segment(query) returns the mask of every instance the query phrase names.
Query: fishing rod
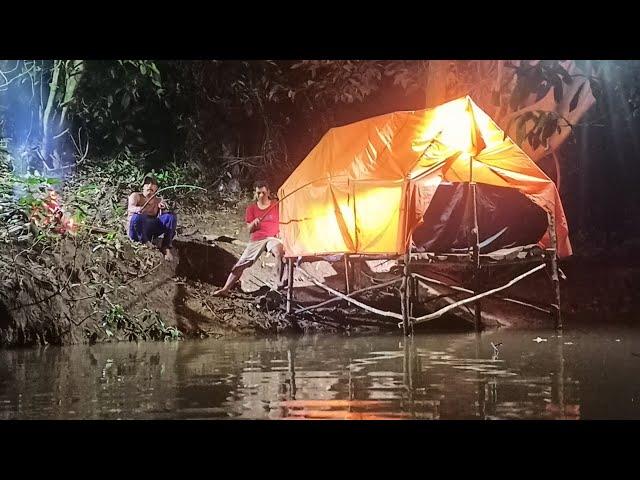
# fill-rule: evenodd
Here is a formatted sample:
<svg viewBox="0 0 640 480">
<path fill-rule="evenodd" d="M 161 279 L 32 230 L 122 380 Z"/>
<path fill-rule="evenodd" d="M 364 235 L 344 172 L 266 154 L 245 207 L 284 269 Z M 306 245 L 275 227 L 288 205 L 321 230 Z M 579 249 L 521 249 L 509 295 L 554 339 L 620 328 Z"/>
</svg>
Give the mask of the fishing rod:
<svg viewBox="0 0 640 480">
<path fill-rule="evenodd" d="M 336 176 L 328 175 L 330 176 L 321 177 L 313 180 L 295 189 L 288 194 L 274 202 L 270 206 L 263 215 L 259 218 L 260 223 L 272 209 L 287 198 L 302 189 L 318 181 L 332 178 L 347 177 L 347 175 L 334 175 Z"/>
<path fill-rule="evenodd" d="M 151 200 L 161 192 L 165 190 L 171 189 L 182 188 L 189 188 L 202 190 L 206 192 L 207 190 L 204 188 L 192 185 L 183 184 L 179 185 L 174 185 L 166 187 L 163 188 L 158 190 L 150 197 L 146 201 L 141 208 L 141 212 Z"/>
</svg>

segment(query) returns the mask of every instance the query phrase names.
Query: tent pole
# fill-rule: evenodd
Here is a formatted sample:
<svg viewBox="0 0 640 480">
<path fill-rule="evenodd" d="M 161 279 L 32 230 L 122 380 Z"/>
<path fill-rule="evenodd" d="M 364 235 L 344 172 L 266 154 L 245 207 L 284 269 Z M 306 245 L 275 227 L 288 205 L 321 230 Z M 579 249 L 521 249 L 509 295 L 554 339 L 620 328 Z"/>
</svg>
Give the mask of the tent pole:
<svg viewBox="0 0 640 480">
<path fill-rule="evenodd" d="M 412 235 L 407 236 L 408 224 L 408 219 L 410 195 L 410 182 L 407 182 L 405 187 L 404 218 L 404 237 L 406 240 L 404 258 L 404 265 L 402 277 L 402 281 L 400 290 L 403 331 L 404 335 L 407 336 L 413 333 L 412 325 L 410 326 L 410 302 L 409 287 L 410 269 L 409 265 L 411 257 Z"/>
<path fill-rule="evenodd" d="M 473 250 L 472 258 L 474 271 L 474 290 L 476 294 L 481 292 L 481 272 L 479 252 L 479 233 L 477 213 L 477 198 L 476 191 L 477 185 L 475 182 L 470 184 L 470 190 L 472 202 L 473 224 L 472 232 Z M 475 323 L 476 331 L 481 331 L 481 305 L 480 301 L 476 301 L 474 305 L 475 309 Z"/>
<path fill-rule="evenodd" d="M 477 213 L 477 185 L 473 180 L 473 155 L 470 155 L 470 163 L 468 188 L 469 200 L 469 206 L 471 211 L 468 217 L 471 224 L 469 239 L 469 245 L 472 249 L 473 278 L 474 290 L 476 294 L 480 292 L 481 288 L 480 275 L 479 240 L 479 231 Z M 478 333 L 481 329 L 481 304 L 479 300 L 474 303 L 475 311 L 475 328 Z"/>
</svg>

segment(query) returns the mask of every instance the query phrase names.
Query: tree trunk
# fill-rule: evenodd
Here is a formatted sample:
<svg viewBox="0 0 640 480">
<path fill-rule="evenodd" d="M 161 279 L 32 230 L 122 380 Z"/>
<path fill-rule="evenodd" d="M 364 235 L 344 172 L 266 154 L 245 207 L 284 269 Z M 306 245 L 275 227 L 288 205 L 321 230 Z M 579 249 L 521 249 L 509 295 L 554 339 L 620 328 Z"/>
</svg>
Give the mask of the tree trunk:
<svg viewBox="0 0 640 480">
<path fill-rule="evenodd" d="M 65 69 L 65 92 L 62 104 L 62 110 L 58 127 L 58 131 L 60 132 L 64 129 L 64 124 L 68 110 L 68 106 L 72 99 L 84 71 L 84 60 L 70 60 L 66 62 Z"/>
<path fill-rule="evenodd" d="M 58 85 L 60 73 L 62 66 L 62 60 L 54 60 L 54 64 L 52 74 L 52 78 L 49 87 L 49 91 L 47 103 L 43 116 L 42 123 L 42 130 L 43 134 L 41 150 L 41 156 L 45 164 L 48 165 L 49 158 L 51 155 L 51 139 L 52 135 L 51 131 L 52 121 L 52 114 L 55 115 L 54 108 L 55 97 L 58 90 Z M 54 165 L 52 166 L 56 169 L 59 165 Z"/>
<path fill-rule="evenodd" d="M 52 169 L 60 169 L 63 165 L 63 150 L 57 147 L 57 139 L 64 131 L 69 105 L 72 100 L 84 70 L 84 60 L 55 60 L 52 75 L 47 102 L 42 118 L 42 129 L 43 133 L 41 153 L 45 166 L 49 167 L 48 162 L 52 159 Z M 59 104 L 55 98 L 62 93 L 62 100 Z M 56 123 L 55 118 L 59 112 L 59 117 Z"/>
<path fill-rule="evenodd" d="M 426 77 L 425 98 L 425 108 L 433 108 L 447 101 L 446 90 L 446 81 L 449 65 L 451 62 L 447 60 L 432 60 L 428 62 L 428 73 Z"/>
</svg>

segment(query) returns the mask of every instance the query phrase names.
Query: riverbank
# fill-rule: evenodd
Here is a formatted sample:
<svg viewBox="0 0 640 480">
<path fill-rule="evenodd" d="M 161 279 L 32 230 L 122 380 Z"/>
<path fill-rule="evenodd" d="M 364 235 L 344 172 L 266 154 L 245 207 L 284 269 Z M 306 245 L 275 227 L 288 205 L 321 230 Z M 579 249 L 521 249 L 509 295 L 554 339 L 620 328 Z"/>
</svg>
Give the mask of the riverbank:
<svg viewBox="0 0 640 480">
<path fill-rule="evenodd" d="M 119 340 L 156 339 L 174 339 L 178 337 L 212 337 L 311 332 L 358 332 L 394 329 L 344 306 L 329 308 L 319 313 L 287 318 L 282 311 L 283 296 L 265 287 L 271 279 L 272 257 L 266 255 L 244 274 L 240 287 L 228 298 L 218 298 L 211 295 L 223 282 L 248 241 L 243 219 L 244 209 L 251 199 L 240 197 L 236 202 L 220 201 L 177 209 L 179 225 L 174 262 L 166 262 L 158 250 L 132 243 L 125 237 L 123 229 L 115 234 L 86 231 L 76 235 L 64 235 L 38 246 L 32 240 L 4 244 L 0 252 L 0 267 L 3 271 L 0 313 L 0 344 L 4 346 L 44 344 L 65 344 Z M 561 282 L 564 320 L 567 327 L 605 323 L 634 323 L 639 311 L 636 293 L 640 284 L 640 262 L 630 257 L 582 258 L 576 256 L 560 264 L 568 280 Z M 483 305 L 487 327 L 535 328 L 551 326 L 547 315 L 488 299 Z M 340 263 L 316 262 L 304 267 L 336 289 L 344 282 Z M 514 293 L 538 301 L 544 300 L 549 290 L 542 277 L 523 281 Z M 321 290 L 297 276 L 297 299 L 317 302 Z M 469 327 L 453 317 L 446 317 L 431 328 L 458 331 Z M 397 302 L 391 293 L 376 297 L 376 301 L 392 309 Z"/>
</svg>

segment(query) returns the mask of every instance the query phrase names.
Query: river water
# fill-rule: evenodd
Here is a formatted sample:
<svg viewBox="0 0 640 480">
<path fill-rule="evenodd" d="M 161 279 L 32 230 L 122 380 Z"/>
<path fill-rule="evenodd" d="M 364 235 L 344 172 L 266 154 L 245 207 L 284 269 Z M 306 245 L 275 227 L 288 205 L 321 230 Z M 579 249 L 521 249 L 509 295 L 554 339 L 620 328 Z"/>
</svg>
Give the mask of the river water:
<svg viewBox="0 0 640 480">
<path fill-rule="evenodd" d="M 0 419 L 450 419 L 640 419 L 640 329 L 616 327 L 565 331 L 560 337 L 554 330 L 516 331 L 498 330 L 481 333 L 415 335 L 412 339 L 395 335 L 351 336 L 316 335 L 300 337 L 217 339 L 163 343 L 129 343 L 0 350 Z"/>
</svg>

